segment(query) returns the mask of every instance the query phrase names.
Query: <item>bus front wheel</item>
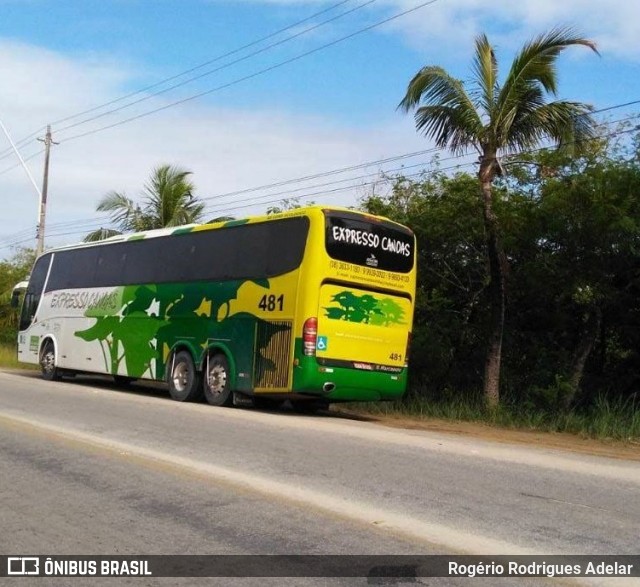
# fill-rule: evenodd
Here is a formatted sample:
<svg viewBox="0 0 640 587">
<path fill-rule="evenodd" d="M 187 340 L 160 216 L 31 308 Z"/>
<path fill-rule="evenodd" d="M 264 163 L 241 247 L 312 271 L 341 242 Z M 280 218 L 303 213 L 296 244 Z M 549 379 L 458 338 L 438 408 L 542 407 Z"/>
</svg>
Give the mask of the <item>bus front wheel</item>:
<svg viewBox="0 0 640 587">
<path fill-rule="evenodd" d="M 55 347 L 52 341 L 48 340 L 43 347 L 40 358 L 40 364 L 42 376 L 45 380 L 51 381 L 59 379 L 60 375 L 56 365 Z"/>
<path fill-rule="evenodd" d="M 223 354 L 216 354 L 209 359 L 205 369 L 204 384 L 204 393 L 206 401 L 210 404 L 216 406 L 228 406 L 232 404 L 233 398 L 230 382 L 230 372 L 228 360 Z"/>
<path fill-rule="evenodd" d="M 170 395 L 174 400 L 184 402 L 195 401 L 199 399 L 202 393 L 199 382 L 199 376 L 197 372 L 192 358 L 189 352 L 185 351 L 179 351 L 170 359 L 169 366 L 169 373 L 168 382 Z"/>
</svg>

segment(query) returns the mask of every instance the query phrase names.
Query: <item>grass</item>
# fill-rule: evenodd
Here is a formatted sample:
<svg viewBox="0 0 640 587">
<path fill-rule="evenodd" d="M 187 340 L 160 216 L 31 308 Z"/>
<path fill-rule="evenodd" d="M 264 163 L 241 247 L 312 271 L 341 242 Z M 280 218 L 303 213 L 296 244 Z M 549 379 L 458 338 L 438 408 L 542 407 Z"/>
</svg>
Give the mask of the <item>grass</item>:
<svg viewBox="0 0 640 587">
<path fill-rule="evenodd" d="M 566 432 L 590 438 L 635 441 L 640 440 L 640 406 L 629 401 L 609 400 L 601 396 L 588 409 L 563 411 L 515 408 L 508 405 L 501 405 L 494 409 L 488 409 L 481 402 L 459 398 L 450 398 L 436 401 L 422 397 L 409 396 L 400 401 L 363 404 L 348 404 L 350 410 L 375 416 L 409 417 L 423 419 L 429 418 L 480 423 L 506 428 L 550 432 Z"/>
<path fill-rule="evenodd" d="M 16 348 L 15 344 L 0 343 L 0 368 L 15 368 L 34 369 L 38 369 L 38 366 L 29 364 L 19 363 L 17 360 Z"/>
</svg>

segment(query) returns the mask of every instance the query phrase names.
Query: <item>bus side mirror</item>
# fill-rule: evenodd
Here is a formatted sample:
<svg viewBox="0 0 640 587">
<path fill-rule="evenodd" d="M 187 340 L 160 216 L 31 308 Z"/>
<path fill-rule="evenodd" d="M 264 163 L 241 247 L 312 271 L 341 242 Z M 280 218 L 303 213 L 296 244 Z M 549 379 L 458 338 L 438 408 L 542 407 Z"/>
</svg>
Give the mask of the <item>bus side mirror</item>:
<svg viewBox="0 0 640 587">
<path fill-rule="evenodd" d="M 18 308 L 20 304 L 20 292 L 16 290 L 12 293 L 10 304 L 11 308 Z"/>
</svg>

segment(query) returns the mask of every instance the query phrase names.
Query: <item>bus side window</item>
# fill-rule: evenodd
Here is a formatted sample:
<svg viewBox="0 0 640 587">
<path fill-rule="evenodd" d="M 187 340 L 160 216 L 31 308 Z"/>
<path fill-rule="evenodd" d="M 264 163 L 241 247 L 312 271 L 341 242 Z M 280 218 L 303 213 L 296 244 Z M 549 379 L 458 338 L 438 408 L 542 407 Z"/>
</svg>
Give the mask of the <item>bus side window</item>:
<svg viewBox="0 0 640 587">
<path fill-rule="evenodd" d="M 21 292 L 18 290 L 14 290 L 11 297 L 10 306 L 13 308 L 17 308 L 20 306 L 20 302 Z"/>
<path fill-rule="evenodd" d="M 34 296 L 28 289 L 25 294 L 22 309 L 20 321 L 20 330 L 25 330 L 30 325 L 33 320 L 34 315 L 35 311 L 34 304 Z"/>
<path fill-rule="evenodd" d="M 51 254 L 44 256 L 37 260 L 31 275 L 27 289 L 25 293 L 22 309 L 19 329 L 22 331 L 29 327 L 33 321 L 42 294 L 51 258 Z"/>
</svg>

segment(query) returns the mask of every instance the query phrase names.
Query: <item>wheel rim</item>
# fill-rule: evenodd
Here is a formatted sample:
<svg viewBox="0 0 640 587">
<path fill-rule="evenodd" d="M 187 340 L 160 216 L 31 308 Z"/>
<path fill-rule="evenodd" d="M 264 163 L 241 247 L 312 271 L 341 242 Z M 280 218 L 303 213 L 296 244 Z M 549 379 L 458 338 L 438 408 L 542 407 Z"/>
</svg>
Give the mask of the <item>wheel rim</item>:
<svg viewBox="0 0 640 587">
<path fill-rule="evenodd" d="M 43 353 L 41 361 L 41 365 L 43 372 L 47 374 L 51 374 L 55 367 L 55 353 L 49 348 Z"/>
<path fill-rule="evenodd" d="M 175 365 L 173 372 L 172 377 L 173 384 L 175 389 L 180 392 L 184 391 L 187 387 L 189 380 L 189 369 L 186 364 L 181 362 Z"/>
<path fill-rule="evenodd" d="M 227 380 L 227 373 L 225 368 L 221 365 L 216 365 L 211 367 L 208 374 L 208 387 L 211 393 L 215 395 L 221 395 L 225 391 Z"/>
</svg>

